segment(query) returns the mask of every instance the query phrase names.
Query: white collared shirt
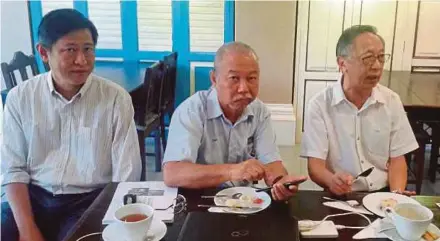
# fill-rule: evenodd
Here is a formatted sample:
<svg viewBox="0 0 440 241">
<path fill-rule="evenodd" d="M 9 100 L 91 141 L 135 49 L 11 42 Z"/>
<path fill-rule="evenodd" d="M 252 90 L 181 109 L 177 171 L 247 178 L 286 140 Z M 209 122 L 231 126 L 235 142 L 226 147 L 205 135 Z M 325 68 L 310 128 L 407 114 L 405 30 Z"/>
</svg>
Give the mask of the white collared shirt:
<svg viewBox="0 0 440 241">
<path fill-rule="evenodd" d="M 2 173 L 4 177 L 2 185 L 13 183 L 31 183 L 40 186 L 54 194 L 63 194 L 88 192 L 101 187 L 110 182 L 129 181 L 136 181 L 140 179 L 141 164 L 135 124 L 133 118 L 134 113 L 130 96 L 124 89 L 112 82 L 91 74 L 79 92 L 70 100 L 66 99 L 54 89 L 50 71 L 28 80 L 13 88 L 8 94 L 4 114 L 3 130 L 4 140 L 1 150 Z"/>
<path fill-rule="evenodd" d="M 326 160 L 326 167 L 333 172 L 345 172 L 354 176 L 374 165 L 375 169 L 367 178 L 362 178 L 353 184 L 353 191 L 373 191 L 388 186 L 388 175 L 387 164 L 390 158 L 401 156 L 418 148 L 418 144 L 413 133 L 399 96 L 388 88 L 379 84 L 373 88 L 372 94 L 367 100 L 360 110 L 353 104 L 346 99 L 342 88 L 341 80 L 312 97 L 308 105 L 308 109 L 305 115 L 304 130 L 301 153 L 301 157 L 311 157 Z"/>
</svg>

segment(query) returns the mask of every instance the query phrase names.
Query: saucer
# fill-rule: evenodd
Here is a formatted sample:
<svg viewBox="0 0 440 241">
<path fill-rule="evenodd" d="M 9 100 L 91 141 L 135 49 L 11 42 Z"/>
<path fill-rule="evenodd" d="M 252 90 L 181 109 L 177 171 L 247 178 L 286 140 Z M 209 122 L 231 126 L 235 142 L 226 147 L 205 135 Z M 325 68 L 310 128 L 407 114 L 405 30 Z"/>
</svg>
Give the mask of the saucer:
<svg viewBox="0 0 440 241">
<path fill-rule="evenodd" d="M 150 229 L 148 232 L 148 236 L 147 241 L 158 241 L 162 239 L 165 235 L 167 231 L 167 227 L 163 221 L 157 218 L 153 218 Z M 121 240 L 120 233 L 121 235 L 120 226 L 116 223 L 112 223 L 105 228 L 102 234 L 102 236 L 103 240 L 108 241 L 130 241 L 130 240 L 126 238 Z"/>
<path fill-rule="evenodd" d="M 387 237 L 393 241 L 409 241 L 404 239 L 396 232 L 398 231 L 394 228 L 392 229 L 391 229 L 383 231 L 383 232 Z M 432 223 L 428 226 L 427 230 L 439 236 L 440 236 L 440 229 L 433 224 Z M 417 241 L 426 241 L 425 239 L 421 238 Z M 437 240 L 439 240 L 438 238 Z"/>
</svg>

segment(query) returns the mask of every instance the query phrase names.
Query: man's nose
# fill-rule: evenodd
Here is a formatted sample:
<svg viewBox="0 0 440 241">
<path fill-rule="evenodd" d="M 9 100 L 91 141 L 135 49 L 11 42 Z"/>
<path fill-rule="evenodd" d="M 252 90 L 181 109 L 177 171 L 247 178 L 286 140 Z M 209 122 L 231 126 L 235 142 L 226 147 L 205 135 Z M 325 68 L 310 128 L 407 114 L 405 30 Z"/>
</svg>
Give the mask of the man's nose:
<svg viewBox="0 0 440 241">
<path fill-rule="evenodd" d="M 375 59 L 372 65 L 371 66 L 372 69 L 379 69 L 383 68 L 384 63 L 381 63 L 378 58 L 375 58 Z"/>
<path fill-rule="evenodd" d="M 239 83 L 238 90 L 239 93 L 248 92 L 249 92 L 249 90 L 248 83 L 246 79 L 241 79 Z"/>
<path fill-rule="evenodd" d="M 75 59 L 75 64 L 82 65 L 83 65 L 87 64 L 87 60 L 84 53 L 82 51 L 78 51 L 78 52 Z"/>
</svg>

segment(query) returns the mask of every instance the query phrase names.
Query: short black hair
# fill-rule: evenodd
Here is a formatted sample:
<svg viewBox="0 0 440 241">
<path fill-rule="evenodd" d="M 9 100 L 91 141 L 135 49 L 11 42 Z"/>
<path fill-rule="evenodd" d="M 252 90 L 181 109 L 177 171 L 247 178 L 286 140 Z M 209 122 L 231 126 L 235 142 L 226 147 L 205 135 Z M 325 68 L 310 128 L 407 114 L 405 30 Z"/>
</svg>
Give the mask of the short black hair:
<svg viewBox="0 0 440 241">
<path fill-rule="evenodd" d="M 94 24 L 82 14 L 78 11 L 74 9 L 58 9 L 48 12 L 43 18 L 39 25 L 38 29 L 38 33 L 39 43 L 46 48 L 51 48 L 59 39 L 68 34 L 74 31 L 84 29 L 88 29 L 91 33 L 93 41 L 95 45 L 97 44 L 98 34 L 97 30 Z"/>
</svg>

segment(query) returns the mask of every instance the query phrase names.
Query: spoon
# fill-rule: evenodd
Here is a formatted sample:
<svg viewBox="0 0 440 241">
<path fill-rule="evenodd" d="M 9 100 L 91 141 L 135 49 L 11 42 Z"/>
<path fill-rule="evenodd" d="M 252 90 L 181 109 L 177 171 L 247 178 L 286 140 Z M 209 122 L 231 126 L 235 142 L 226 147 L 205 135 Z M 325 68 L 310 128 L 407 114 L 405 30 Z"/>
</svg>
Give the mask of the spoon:
<svg viewBox="0 0 440 241">
<path fill-rule="evenodd" d="M 359 174 L 355 177 L 355 180 L 359 178 L 360 177 L 366 177 L 371 174 L 371 173 L 374 169 L 374 167 L 370 167 L 372 168 L 369 168 Z"/>
</svg>

